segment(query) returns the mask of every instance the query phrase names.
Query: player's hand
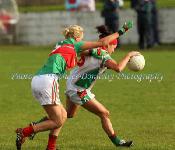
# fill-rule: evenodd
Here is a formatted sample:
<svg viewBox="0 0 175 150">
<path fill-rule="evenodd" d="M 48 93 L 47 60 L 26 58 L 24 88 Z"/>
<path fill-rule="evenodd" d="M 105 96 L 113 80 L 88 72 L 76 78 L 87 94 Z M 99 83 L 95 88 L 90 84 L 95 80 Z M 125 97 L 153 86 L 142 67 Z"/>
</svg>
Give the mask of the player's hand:
<svg viewBox="0 0 175 150">
<path fill-rule="evenodd" d="M 140 55 L 140 52 L 136 51 L 132 51 L 127 54 L 130 58 L 134 56 Z"/>
<path fill-rule="evenodd" d="M 133 21 L 128 21 L 124 23 L 122 27 L 119 31 L 119 35 L 122 35 L 126 32 L 133 27 Z"/>
<path fill-rule="evenodd" d="M 124 23 L 122 27 L 124 30 L 125 28 L 125 32 L 126 31 L 132 28 L 133 26 L 133 21 L 128 21 Z"/>
</svg>

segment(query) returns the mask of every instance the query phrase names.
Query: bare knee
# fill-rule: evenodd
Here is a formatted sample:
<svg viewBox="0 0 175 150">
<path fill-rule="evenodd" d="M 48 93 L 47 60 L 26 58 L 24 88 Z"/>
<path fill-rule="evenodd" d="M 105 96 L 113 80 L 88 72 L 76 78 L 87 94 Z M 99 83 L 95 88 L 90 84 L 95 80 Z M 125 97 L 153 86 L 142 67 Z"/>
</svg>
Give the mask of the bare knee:
<svg viewBox="0 0 175 150">
<path fill-rule="evenodd" d="M 62 123 L 61 122 L 57 120 L 53 120 L 54 124 L 53 130 L 54 129 L 56 129 L 61 127 L 62 125 Z"/>
<path fill-rule="evenodd" d="M 67 113 L 65 109 L 64 109 L 62 113 L 62 122 L 61 120 L 62 124 L 64 124 L 64 123 L 67 119 Z"/>
<path fill-rule="evenodd" d="M 101 119 L 105 118 L 109 118 L 110 114 L 108 110 L 106 109 L 104 110 L 99 112 L 99 116 Z"/>
<path fill-rule="evenodd" d="M 72 118 L 76 116 L 76 109 L 67 109 L 67 118 Z"/>
<path fill-rule="evenodd" d="M 63 112 L 61 114 L 60 121 L 59 121 L 62 127 L 63 125 L 67 119 L 67 113 L 65 109 L 63 108 L 61 112 Z"/>
<path fill-rule="evenodd" d="M 74 116 L 74 115 L 68 113 L 67 116 L 68 119 L 71 118 L 75 117 Z"/>
<path fill-rule="evenodd" d="M 67 118 L 73 118 L 75 115 L 75 113 L 67 112 Z"/>
<path fill-rule="evenodd" d="M 55 129 L 58 128 L 62 127 L 67 119 L 67 114 L 66 110 L 62 110 L 61 116 L 60 116 L 55 120 L 53 120 L 55 124 Z"/>
<path fill-rule="evenodd" d="M 76 112 L 79 106 L 74 103 L 72 101 L 71 102 L 69 97 L 67 97 L 67 98 L 67 102 L 66 100 L 67 104 L 66 110 L 67 112 L 67 118 L 73 118 L 76 114 Z"/>
</svg>

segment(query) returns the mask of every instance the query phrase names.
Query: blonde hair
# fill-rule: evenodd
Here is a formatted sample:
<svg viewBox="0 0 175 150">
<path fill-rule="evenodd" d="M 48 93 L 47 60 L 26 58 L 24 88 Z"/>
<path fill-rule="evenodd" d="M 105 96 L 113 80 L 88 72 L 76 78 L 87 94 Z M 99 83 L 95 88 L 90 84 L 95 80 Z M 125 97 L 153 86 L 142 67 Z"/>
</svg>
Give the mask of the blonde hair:
<svg viewBox="0 0 175 150">
<path fill-rule="evenodd" d="M 67 40 L 67 38 L 75 38 L 73 39 L 78 38 L 79 38 L 83 36 L 83 28 L 81 26 L 75 25 L 70 25 L 70 26 L 64 29 L 63 34 Z"/>
</svg>

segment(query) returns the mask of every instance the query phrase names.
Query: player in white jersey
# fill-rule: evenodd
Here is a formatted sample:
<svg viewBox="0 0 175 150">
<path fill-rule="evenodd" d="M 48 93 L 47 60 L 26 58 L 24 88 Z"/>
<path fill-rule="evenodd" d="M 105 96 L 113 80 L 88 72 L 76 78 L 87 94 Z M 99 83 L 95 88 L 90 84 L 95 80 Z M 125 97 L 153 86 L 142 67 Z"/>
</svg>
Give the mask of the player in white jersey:
<svg viewBox="0 0 175 150">
<path fill-rule="evenodd" d="M 104 130 L 113 143 L 117 146 L 124 146 L 129 147 L 132 145 L 132 141 L 128 141 L 122 140 L 117 136 L 116 135 L 111 122 L 109 118 L 109 111 L 99 102 L 95 99 L 95 95 L 91 92 L 91 90 L 98 76 L 104 72 L 106 68 L 119 72 L 121 72 L 125 67 L 131 57 L 139 54 L 139 52 L 130 52 L 118 63 L 115 62 L 110 56 L 111 52 L 112 54 L 117 45 L 117 40 L 112 41 L 107 47 L 99 48 L 98 49 L 99 55 L 103 55 L 102 59 L 97 59 L 93 57 L 88 56 L 82 57 L 79 63 L 78 62 L 78 67 L 73 70 L 68 78 L 67 83 L 66 95 L 67 97 L 67 112 L 68 118 L 73 118 L 76 113 L 76 112 L 80 105 L 84 108 L 91 112 L 100 117 L 102 126 Z M 97 28 L 100 33 L 101 33 L 100 38 L 102 38 L 108 35 L 109 34 L 105 26 L 101 26 Z M 105 50 L 108 49 L 108 52 Z"/>
<path fill-rule="evenodd" d="M 95 69 L 91 70 L 90 75 L 93 74 L 93 80 L 94 78 L 99 72 L 103 72 L 103 68 L 104 70 L 107 63 L 109 67 L 110 68 L 114 67 L 114 70 L 118 71 L 122 70 L 125 66 L 126 65 L 122 65 L 127 63 L 130 57 L 137 54 L 137 52 L 135 52 L 129 53 L 123 61 L 124 61 L 120 67 L 118 69 L 115 65 L 115 63 L 107 52 L 107 51 L 101 49 L 106 49 L 106 47 L 101 48 L 101 47 L 97 49 L 93 49 L 85 51 L 82 52 L 82 55 L 90 55 L 91 57 L 82 57 L 81 61 L 79 63 L 79 67 L 84 66 L 84 70 L 88 71 L 88 67 L 89 68 L 93 67 Z M 112 141 L 114 141 L 118 140 L 117 145 L 120 146 L 129 146 L 133 143 L 131 141 L 127 142 L 121 140 L 120 141 L 118 137 L 114 136 L 114 133 L 110 134 L 111 130 L 108 131 L 106 130 Z M 85 88 L 84 86 L 85 92 L 85 93 L 80 90 L 79 89 L 78 93 L 80 96 L 87 95 L 86 93 L 92 84 L 93 82 L 90 77 L 90 79 L 86 84 Z M 31 127 L 36 126 L 41 123 L 46 121 L 50 119 L 47 117 L 45 117 L 41 119 L 41 120 L 33 122 L 30 125 Z M 113 51 L 116 46 L 117 41 L 115 40 L 114 39 L 107 47 L 109 51 L 110 49 L 110 53 Z M 121 35 L 124 33 L 123 30 L 126 32 L 130 27 L 129 28 L 130 23 L 127 24 L 126 23 L 121 31 L 120 29 L 119 31 L 119 35 Z M 71 108 L 74 108 L 72 107 L 69 108 L 71 109 L 67 109 L 68 113 L 68 117 L 71 116 L 71 111 L 75 110 Z M 109 33 L 106 33 L 101 35 L 101 40 L 104 40 Z M 70 103 L 68 103 L 68 106 L 75 106 L 76 109 L 77 105 L 70 101 Z M 30 139 L 33 139 L 36 133 L 33 133 L 29 135 Z M 88 96 L 90 95 L 90 99 L 89 97 L 88 100 L 93 99 L 93 94 L 90 94 L 90 89 L 89 91 Z M 86 101 L 81 105 L 84 106 L 90 102 L 92 101 Z M 104 108 L 99 106 L 102 104 L 98 104 L 99 109 L 100 111 L 104 110 L 101 108 Z M 103 125 L 111 125 L 108 123 L 109 122 L 105 123 L 105 119 Z M 76 84 L 80 84 L 81 86 L 81 80 Z M 92 56 L 99 59 L 93 59 Z M 67 89 L 67 94 L 68 96 L 69 92 Z M 107 129 L 107 127 L 104 127 L 104 129 Z M 53 141 L 50 145 L 52 146 Z M 85 63 L 87 65 L 85 68 Z M 96 101 L 94 100 L 93 100 L 94 103 Z M 54 148 L 54 150 L 57 149 L 55 148 Z M 90 67 L 88 66 L 89 64 L 90 66 Z M 112 139 L 111 137 L 112 134 Z M 55 147 L 55 143 L 54 146 Z"/>
</svg>

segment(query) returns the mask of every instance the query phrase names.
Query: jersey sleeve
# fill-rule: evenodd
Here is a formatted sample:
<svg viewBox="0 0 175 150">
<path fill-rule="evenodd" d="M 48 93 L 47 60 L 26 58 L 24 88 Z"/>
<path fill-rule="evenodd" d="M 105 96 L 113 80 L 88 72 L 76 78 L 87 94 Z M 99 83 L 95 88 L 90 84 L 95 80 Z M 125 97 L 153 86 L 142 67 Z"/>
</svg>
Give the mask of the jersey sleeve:
<svg viewBox="0 0 175 150">
<path fill-rule="evenodd" d="M 103 58 L 102 61 L 102 65 L 104 66 L 106 61 L 109 60 L 113 60 L 111 56 L 110 57 L 109 53 L 106 53 Z"/>
<path fill-rule="evenodd" d="M 82 41 L 78 42 L 77 41 L 74 45 L 75 50 L 78 55 L 81 51 L 82 51 L 81 46 L 85 43 Z"/>
</svg>

